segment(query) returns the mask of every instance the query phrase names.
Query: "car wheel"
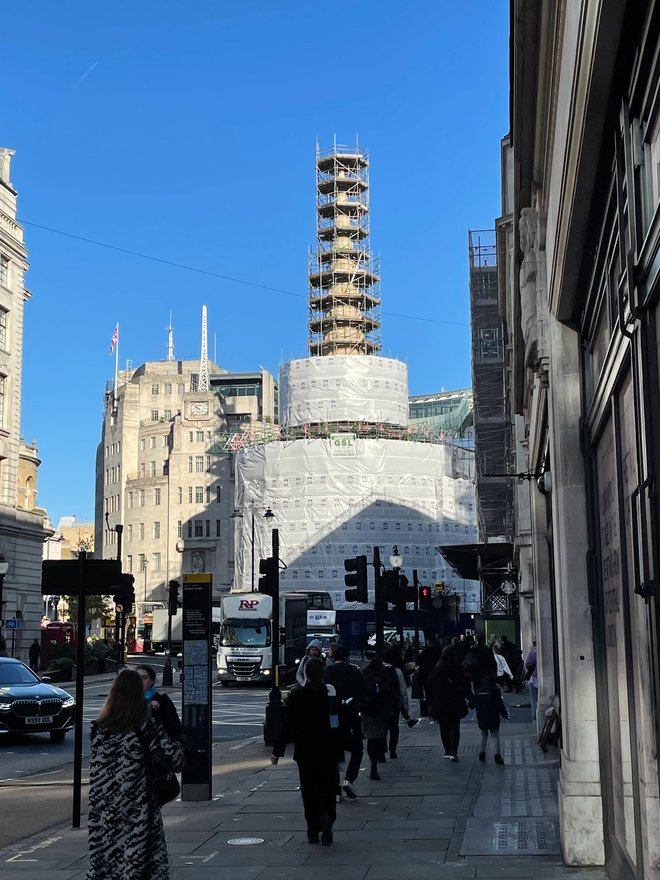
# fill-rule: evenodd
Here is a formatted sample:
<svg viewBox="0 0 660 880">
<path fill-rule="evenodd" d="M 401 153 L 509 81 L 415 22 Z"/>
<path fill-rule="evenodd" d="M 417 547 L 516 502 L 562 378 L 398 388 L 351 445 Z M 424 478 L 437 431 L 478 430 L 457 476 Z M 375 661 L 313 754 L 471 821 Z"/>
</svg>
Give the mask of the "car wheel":
<svg viewBox="0 0 660 880">
<path fill-rule="evenodd" d="M 50 731 L 50 739 L 52 743 L 63 742 L 65 739 L 65 731 Z"/>
</svg>

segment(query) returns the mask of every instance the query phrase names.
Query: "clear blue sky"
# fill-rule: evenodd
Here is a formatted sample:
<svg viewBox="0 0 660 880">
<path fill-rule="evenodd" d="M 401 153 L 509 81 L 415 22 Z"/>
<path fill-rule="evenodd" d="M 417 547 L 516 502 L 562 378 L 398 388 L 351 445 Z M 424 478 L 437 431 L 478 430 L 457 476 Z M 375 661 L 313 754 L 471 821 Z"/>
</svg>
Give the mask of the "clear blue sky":
<svg viewBox="0 0 660 880">
<path fill-rule="evenodd" d="M 264 366 L 276 374 L 280 362 L 306 355 L 306 252 L 314 237 L 314 144 L 353 143 L 356 131 L 371 157 L 372 246 L 382 254 L 383 352 L 409 362 L 411 394 L 470 385 L 467 229 L 491 228 L 500 211 L 499 142 L 508 129 L 508 3 L 504 0 L 382 2 L 378 0 L 319 2 L 259 0 L 237 5 L 218 0 L 91 3 L 87 0 L 32 0 L 3 7 L 3 70 L 0 145 L 16 149 L 12 170 L 21 219 L 165 259 L 290 291 L 300 296 L 267 292 L 118 253 L 25 225 L 31 264 L 25 322 L 22 429 L 26 440 L 36 440 L 40 451 L 39 500 L 55 522 L 64 514 L 93 518 L 95 450 L 100 437 L 103 390 L 115 367 L 107 352 L 115 322 L 121 325 L 120 359 L 138 363 L 165 357 L 167 316 L 172 308 L 177 357 L 199 357 L 201 304 L 208 304 L 211 341 L 216 332 L 219 364 L 235 372 Z"/>
</svg>

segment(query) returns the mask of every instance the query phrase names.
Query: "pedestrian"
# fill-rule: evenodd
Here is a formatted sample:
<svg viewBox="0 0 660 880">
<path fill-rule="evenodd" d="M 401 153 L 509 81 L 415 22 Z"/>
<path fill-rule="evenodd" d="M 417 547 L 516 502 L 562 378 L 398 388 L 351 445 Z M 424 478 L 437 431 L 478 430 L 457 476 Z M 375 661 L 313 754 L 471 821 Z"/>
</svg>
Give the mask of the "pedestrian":
<svg viewBox="0 0 660 880">
<path fill-rule="evenodd" d="M 156 685 L 156 670 L 150 665 L 143 664 L 137 667 L 137 671 L 141 676 L 148 715 L 156 713 L 170 737 L 180 740 L 182 736 L 182 729 L 181 722 L 176 709 L 171 699 L 167 694 L 159 692 Z"/>
<path fill-rule="evenodd" d="M 340 736 L 336 694 L 334 687 L 323 682 L 324 665 L 321 658 L 310 657 L 305 666 L 305 683 L 303 687 L 291 691 L 280 735 L 273 749 L 271 763 L 275 765 L 284 754 L 288 741 L 294 744 L 293 759 L 297 762 L 309 845 L 321 842 L 327 846 L 333 843 L 333 827 L 336 817 L 336 796 L 339 785 L 338 763 L 343 757 Z"/>
<path fill-rule="evenodd" d="M 312 639 L 308 644 L 305 655 L 302 658 L 299 664 L 296 674 L 296 681 L 302 688 L 305 684 L 306 679 L 305 672 L 305 668 L 308 661 L 312 657 L 320 659 L 324 664 L 324 659 L 322 656 L 322 644 L 320 640 L 316 639 Z"/>
<path fill-rule="evenodd" d="M 156 761 L 177 772 L 183 767 L 183 750 L 179 743 L 170 738 L 157 717 L 148 718 L 141 677 L 136 670 L 123 670 L 115 678 L 106 702 L 91 729 L 91 745 L 88 830 L 90 866 L 85 880 L 125 880 L 130 877 L 142 880 L 170 880 L 170 868 L 160 807 L 154 796 L 153 782 L 149 769 Z"/>
<path fill-rule="evenodd" d="M 496 643 L 492 648 L 497 666 L 496 679 L 497 684 L 501 687 L 505 687 L 511 690 L 513 679 L 513 674 L 505 658 L 502 654 L 499 647 Z"/>
<path fill-rule="evenodd" d="M 0 657 L 7 657 L 8 655 L 6 647 L 6 641 L 4 636 L 0 632 Z"/>
<path fill-rule="evenodd" d="M 389 672 L 393 679 L 392 690 L 392 707 L 388 725 L 389 745 L 389 753 L 390 759 L 398 759 L 397 750 L 399 739 L 399 724 L 401 715 L 411 728 L 418 722 L 411 720 L 409 712 L 409 696 L 402 668 L 402 660 L 400 651 L 397 646 L 389 646 L 384 653 L 384 666 Z"/>
<path fill-rule="evenodd" d="M 486 674 L 483 678 L 480 686 L 474 696 L 474 702 L 476 709 L 477 722 L 481 733 L 481 749 L 479 753 L 479 761 L 485 763 L 489 733 L 492 740 L 495 751 L 494 759 L 496 764 L 500 765 L 504 764 L 501 752 L 499 728 L 500 728 L 500 717 L 508 718 L 508 714 L 502 698 L 500 690 L 491 674 Z"/>
<path fill-rule="evenodd" d="M 387 735 L 391 715 L 400 698 L 392 676 L 381 659 L 375 657 L 362 670 L 366 692 L 361 705 L 362 728 L 367 741 L 367 752 L 370 762 L 370 780 L 379 781 L 378 764 L 386 762 Z"/>
<path fill-rule="evenodd" d="M 353 785 L 357 779 L 364 752 L 362 727 L 359 710 L 361 702 L 366 693 L 365 683 L 358 667 L 349 662 L 349 650 L 344 645 L 337 645 L 333 653 L 334 663 L 324 671 L 324 680 L 335 688 L 337 698 L 341 741 L 344 752 L 343 759 L 340 764 L 340 774 L 345 768 L 341 789 L 347 798 L 354 799 L 358 796 Z M 344 762 L 346 751 L 350 755 L 348 763 Z"/>
<path fill-rule="evenodd" d="M 466 702 L 464 682 L 458 676 L 455 669 L 442 657 L 429 677 L 427 684 L 428 688 L 430 705 L 430 716 L 439 723 L 441 739 L 444 749 L 444 757 L 454 762 L 459 762 L 458 754 L 460 739 L 460 722 L 468 713 Z"/>
<path fill-rule="evenodd" d="M 360 639 L 360 646 L 361 660 L 365 660 L 365 654 L 368 648 L 369 638 L 369 634 L 366 630 L 361 633 Z"/>
<path fill-rule="evenodd" d="M 32 644 L 30 645 L 28 653 L 29 657 L 29 666 L 33 671 L 38 672 L 40 664 L 41 648 L 38 639 L 34 637 Z"/>
<path fill-rule="evenodd" d="M 435 636 L 429 636 L 424 647 L 420 653 L 418 665 L 418 680 L 421 693 L 425 693 L 425 685 L 426 681 L 440 659 L 441 655 L 441 649 Z"/>
<path fill-rule="evenodd" d="M 483 677 L 486 673 L 491 673 L 493 676 L 497 674 L 497 664 L 492 650 L 485 643 L 484 634 L 480 632 L 475 634 L 474 639 L 474 643 L 468 650 L 463 663 L 465 671 L 470 675 L 471 680 L 474 691 L 476 691 L 480 685 Z"/>
<path fill-rule="evenodd" d="M 528 683 L 530 696 L 532 723 L 536 722 L 537 709 L 538 703 L 538 689 L 537 658 L 536 641 L 532 640 L 532 646 L 525 659 L 524 663 L 525 669 L 525 678 Z"/>
</svg>

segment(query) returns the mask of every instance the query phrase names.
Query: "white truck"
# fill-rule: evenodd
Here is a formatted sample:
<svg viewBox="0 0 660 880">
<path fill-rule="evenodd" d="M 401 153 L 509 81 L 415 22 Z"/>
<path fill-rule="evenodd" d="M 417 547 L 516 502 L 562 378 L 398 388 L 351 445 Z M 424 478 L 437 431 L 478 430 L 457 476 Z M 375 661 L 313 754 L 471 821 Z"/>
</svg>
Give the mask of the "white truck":
<svg viewBox="0 0 660 880">
<path fill-rule="evenodd" d="M 153 621 L 151 637 L 152 653 L 159 653 L 167 650 L 168 622 L 168 613 L 167 608 L 153 610 Z M 182 649 L 182 611 L 180 608 L 172 618 L 172 653 L 177 655 Z M 213 650 L 217 650 L 220 626 L 221 608 L 212 607 L 212 626 L 213 640 L 212 644 Z"/>
<path fill-rule="evenodd" d="M 272 634 L 273 618 L 273 597 L 255 592 L 230 594 L 222 598 L 220 612 L 220 632 L 216 659 L 218 678 L 222 686 L 227 686 L 232 682 L 270 684 L 273 680 Z M 294 672 L 306 649 L 307 617 L 307 603 L 304 598 L 282 594 L 279 601 L 280 655 L 279 660 L 281 683 Z"/>
</svg>

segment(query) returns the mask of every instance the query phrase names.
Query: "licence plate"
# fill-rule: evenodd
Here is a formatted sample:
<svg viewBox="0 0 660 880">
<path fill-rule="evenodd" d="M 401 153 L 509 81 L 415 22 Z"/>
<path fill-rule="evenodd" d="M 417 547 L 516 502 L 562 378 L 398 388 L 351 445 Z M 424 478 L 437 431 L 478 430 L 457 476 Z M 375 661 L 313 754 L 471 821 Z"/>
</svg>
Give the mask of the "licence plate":
<svg viewBox="0 0 660 880">
<path fill-rule="evenodd" d="M 54 716 L 33 716 L 29 717 L 26 717 L 25 720 L 26 725 L 34 725 L 49 724 L 53 723 Z"/>
<path fill-rule="evenodd" d="M 236 676 L 236 680 L 239 681 L 249 681 L 251 677 L 247 676 Z"/>
</svg>

